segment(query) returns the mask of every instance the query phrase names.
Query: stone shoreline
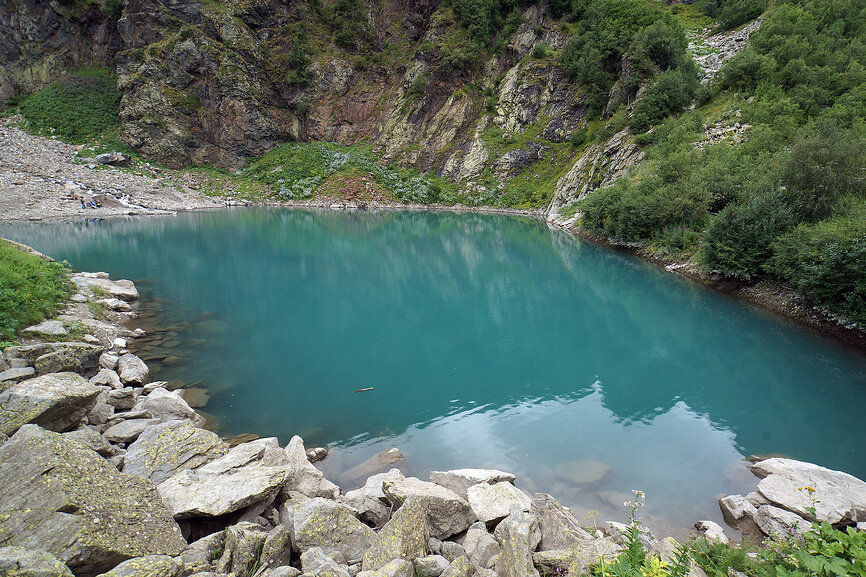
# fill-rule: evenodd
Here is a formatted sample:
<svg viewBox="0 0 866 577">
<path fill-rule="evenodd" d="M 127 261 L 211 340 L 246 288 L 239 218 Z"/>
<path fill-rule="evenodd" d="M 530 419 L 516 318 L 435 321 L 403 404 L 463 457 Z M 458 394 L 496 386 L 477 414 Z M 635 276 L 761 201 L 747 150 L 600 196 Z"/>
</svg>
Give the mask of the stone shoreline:
<svg viewBox="0 0 866 577">
<path fill-rule="evenodd" d="M 127 348 L 143 331 L 124 328 L 137 309 L 138 292 L 130 281 L 111 281 L 105 273 L 81 273 L 71 276 L 78 289 L 64 314 L 24 331 L 26 344 L 5 349 L 0 365 L 0 516 L 0 575 L 212 577 L 229 574 L 238 577 L 472 577 L 536 577 L 542 575 L 578 575 L 601 558 L 612 559 L 623 549 L 625 526 L 610 521 L 598 529 L 583 528 L 573 514 L 548 494 L 529 495 L 513 485 L 515 476 L 503 471 L 468 469 L 431 473 L 429 482 L 405 476 L 397 469 L 386 470 L 402 456 L 393 448 L 370 461 L 370 475 L 361 487 L 342 493 L 313 463 L 327 454 L 326 448 L 307 449 L 297 435 L 283 448 L 275 437 L 228 443 L 204 427 L 205 419 L 184 400 L 183 391 L 169 391 L 164 382 L 150 382 L 148 366 Z M 799 486 L 814 486 L 818 519 L 866 528 L 866 484 L 848 475 L 785 459 L 770 459 L 752 466 L 761 481 L 749 496 L 725 496 L 720 502 L 727 521 L 753 537 L 794 526 L 806 527 L 812 518 Z M 656 540 L 649 532 L 644 537 L 647 548 L 669 559 L 676 544 L 670 539 Z M 720 526 L 702 521 L 695 526 L 710 538 L 727 540 Z M 104 321 L 93 318 L 93 310 L 103 311 Z M 691 575 L 704 574 L 694 566 Z"/>
</svg>

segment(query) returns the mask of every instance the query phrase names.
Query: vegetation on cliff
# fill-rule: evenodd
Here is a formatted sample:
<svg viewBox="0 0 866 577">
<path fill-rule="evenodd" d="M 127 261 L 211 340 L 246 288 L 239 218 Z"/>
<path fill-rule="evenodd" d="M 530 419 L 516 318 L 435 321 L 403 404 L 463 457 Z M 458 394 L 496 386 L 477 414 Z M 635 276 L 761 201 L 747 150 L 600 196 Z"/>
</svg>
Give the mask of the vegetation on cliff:
<svg viewBox="0 0 866 577">
<path fill-rule="evenodd" d="M 38 322 L 56 312 L 58 308 L 73 292 L 67 275 L 62 265 L 56 262 L 49 262 L 38 256 L 31 254 L 8 242 L 0 240 L 0 346 L 13 340 L 18 330 Z"/>
<path fill-rule="evenodd" d="M 797 288 L 818 302 L 861 322 L 865 321 L 866 259 L 862 258 L 866 238 L 861 223 L 866 200 L 866 180 L 862 174 L 866 161 L 866 99 L 866 58 L 861 48 L 866 39 L 866 27 L 861 16 L 864 6 L 861 0 L 816 1 L 794 0 L 776 4 L 747 47 L 724 66 L 712 100 L 684 117 L 657 127 L 645 140 L 649 141 L 648 161 L 626 178 L 585 198 L 578 206 L 583 212 L 582 226 L 613 238 L 689 254 L 699 247 L 698 260 L 704 267 L 748 280 L 772 276 Z M 706 125 L 748 125 L 745 143 L 735 146 L 728 140 L 713 144 L 704 142 Z M 683 238 L 665 234 L 673 228 L 694 231 L 686 248 L 677 245 Z"/>
</svg>

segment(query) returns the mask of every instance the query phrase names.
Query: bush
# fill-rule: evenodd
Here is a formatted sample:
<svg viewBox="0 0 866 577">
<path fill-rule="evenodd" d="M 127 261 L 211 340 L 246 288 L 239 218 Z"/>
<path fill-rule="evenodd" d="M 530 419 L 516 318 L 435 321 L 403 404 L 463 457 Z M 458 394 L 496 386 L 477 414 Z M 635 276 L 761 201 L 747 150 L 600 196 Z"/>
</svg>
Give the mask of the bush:
<svg viewBox="0 0 866 577">
<path fill-rule="evenodd" d="M 610 186 L 593 192 L 577 205 L 583 213 L 581 226 L 594 231 L 603 232 L 610 237 L 627 241 L 648 240 L 671 225 L 702 224 L 706 218 L 707 195 L 702 191 L 694 187 L 685 186 L 681 188 L 666 186 L 658 176 L 646 176 L 636 183 L 627 178 L 620 178 Z"/>
<path fill-rule="evenodd" d="M 544 59 L 548 57 L 551 51 L 550 47 L 543 43 L 539 43 L 534 46 L 531 54 L 534 59 Z"/>
<path fill-rule="evenodd" d="M 25 99 L 19 106 L 27 121 L 27 129 L 41 135 L 55 135 L 70 143 L 76 144 L 83 143 L 92 138 L 100 137 L 119 128 L 118 108 L 120 97 L 115 78 L 104 67 L 90 67 L 73 72 Z"/>
<path fill-rule="evenodd" d="M 636 34 L 629 52 L 636 63 L 646 69 L 653 65 L 662 71 L 679 67 L 686 59 L 687 42 L 684 33 L 680 27 L 661 20 L 656 21 Z"/>
<path fill-rule="evenodd" d="M 793 212 L 785 204 L 779 191 L 770 191 L 753 196 L 745 202 L 728 205 L 713 219 L 704 234 L 701 248 L 703 263 L 711 269 L 718 270 L 730 275 L 746 279 L 750 279 L 761 276 L 764 272 L 764 264 L 772 253 L 771 244 L 788 230 L 795 222 Z"/>
<path fill-rule="evenodd" d="M 866 148 L 863 138 L 851 131 L 840 130 L 835 123 L 829 120 L 821 120 L 815 128 L 798 137 L 791 149 L 783 167 L 783 183 L 786 187 L 785 198 L 801 220 L 816 221 L 827 217 L 840 198 L 847 194 L 863 195 L 866 191 L 866 183 L 863 176 L 863 168 L 866 164 Z"/>
<path fill-rule="evenodd" d="M 639 132 L 644 132 L 652 126 L 670 115 L 681 113 L 692 101 L 699 83 L 694 68 L 690 66 L 683 66 L 674 70 L 667 70 L 659 75 L 657 79 L 648 86 L 646 96 L 636 104 L 630 123 L 632 130 Z"/>
<path fill-rule="evenodd" d="M 854 203 L 843 215 L 814 224 L 802 224 L 779 239 L 773 247 L 773 256 L 770 270 L 791 283 L 800 292 L 860 323 L 866 323 L 866 203 Z"/>
<path fill-rule="evenodd" d="M 73 290 L 64 269 L 59 263 L 46 261 L 37 256 L 26 253 L 10 243 L 0 240 L 0 341 L 11 341 L 19 329 L 39 322 L 56 311 L 63 302 L 72 294 Z"/>
</svg>

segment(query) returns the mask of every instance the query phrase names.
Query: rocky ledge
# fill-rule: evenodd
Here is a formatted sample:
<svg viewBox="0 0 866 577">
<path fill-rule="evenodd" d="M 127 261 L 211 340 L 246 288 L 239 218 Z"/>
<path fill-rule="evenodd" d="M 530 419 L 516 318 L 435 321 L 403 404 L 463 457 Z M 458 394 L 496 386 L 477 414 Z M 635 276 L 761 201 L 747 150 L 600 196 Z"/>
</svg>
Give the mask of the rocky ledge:
<svg viewBox="0 0 866 577">
<path fill-rule="evenodd" d="M 275 437 L 229 443 L 205 428 L 206 422 L 184 399 L 182 391 L 169 391 L 165 382 L 151 382 L 148 366 L 127 349 L 128 342 L 144 333 L 123 328 L 135 312 L 138 293 L 130 281 L 112 281 L 104 273 L 82 273 L 72 277 L 79 289 L 64 315 L 26 330 L 26 344 L 4 349 L 0 369 L 0 574 L 17 576 L 204 577 L 231 575 L 238 577 L 492 577 L 528 577 L 544 575 L 578 575 L 602 557 L 611 559 L 623 549 L 625 526 L 612 522 L 591 532 L 549 494 L 528 495 L 514 485 L 515 476 L 503 471 L 470 469 L 431 473 L 429 481 L 404 476 L 397 468 L 371 475 L 361 486 L 344 494 L 313 464 L 325 449 L 307 449 L 297 435 L 283 448 Z M 757 462 L 752 468 L 761 479 L 754 494 L 721 498 L 722 509 L 733 526 L 765 533 L 806 526 L 818 518 L 838 525 L 866 523 L 866 484 L 845 474 L 783 458 Z M 670 539 L 658 541 L 647 533 L 644 540 L 657 553 L 670 558 L 676 544 Z M 370 462 L 373 472 L 389 467 L 397 450 L 391 449 Z M 710 538 L 726 540 L 722 528 L 708 521 L 695 525 Z"/>
</svg>

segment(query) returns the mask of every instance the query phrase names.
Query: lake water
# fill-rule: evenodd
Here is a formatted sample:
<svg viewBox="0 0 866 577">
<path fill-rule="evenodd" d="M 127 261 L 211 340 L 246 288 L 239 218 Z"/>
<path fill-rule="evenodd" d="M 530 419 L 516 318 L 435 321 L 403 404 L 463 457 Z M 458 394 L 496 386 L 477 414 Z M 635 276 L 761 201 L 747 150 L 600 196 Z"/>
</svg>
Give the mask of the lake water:
<svg viewBox="0 0 866 577">
<path fill-rule="evenodd" d="M 242 209 L 62 224 L 25 223 L 0 226 L 0 235 L 31 245 L 82 270 L 105 270 L 113 277 L 134 279 L 142 295 L 142 321 L 154 337 L 140 352 L 157 371 L 155 378 L 206 388 L 211 397 L 204 409 L 228 436 L 246 432 L 279 437 L 282 444 L 299 433 L 309 446 L 328 445 L 332 454 L 319 466 L 346 490 L 359 484 L 351 469 L 378 451 L 397 446 L 406 456 L 404 471 L 425 478 L 430 470 L 487 466 L 517 473 L 520 487 L 551 493 L 582 516 L 588 510 L 601 511 L 601 519 L 625 519 L 623 503 L 634 487 L 648 493 L 644 516 L 660 533 L 673 533 L 701 518 L 720 520 L 716 499 L 721 494 L 752 491 L 757 481 L 744 469 L 743 456 L 780 453 L 866 477 L 866 455 L 860 423 L 866 400 L 866 356 L 628 256 L 587 244 L 532 218 L 475 214 Z"/>
</svg>

